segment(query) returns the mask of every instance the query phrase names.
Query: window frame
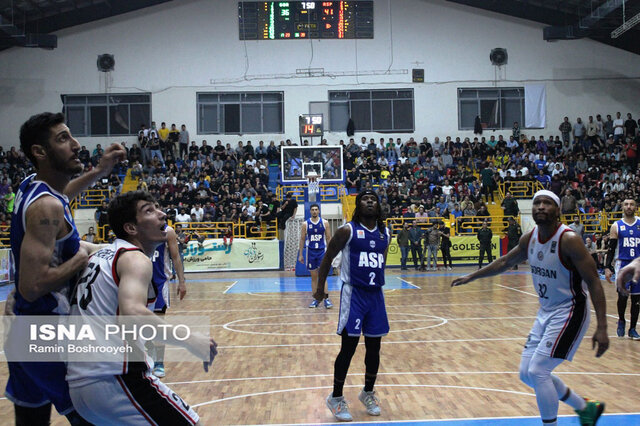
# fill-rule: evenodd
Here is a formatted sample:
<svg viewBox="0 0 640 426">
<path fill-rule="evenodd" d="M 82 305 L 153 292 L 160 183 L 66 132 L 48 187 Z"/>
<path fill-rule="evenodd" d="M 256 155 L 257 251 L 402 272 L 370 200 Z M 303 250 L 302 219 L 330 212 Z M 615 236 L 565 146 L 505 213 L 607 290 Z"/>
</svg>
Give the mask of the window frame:
<svg viewBox="0 0 640 426">
<path fill-rule="evenodd" d="M 504 122 L 507 115 L 506 111 L 503 111 L 503 106 L 506 101 L 518 100 L 520 107 L 520 116 L 517 121 L 524 124 L 525 92 L 524 87 L 469 87 L 457 88 L 458 120 L 458 130 L 463 131 L 470 130 L 474 130 L 474 125 L 468 126 L 463 126 L 462 107 L 463 104 L 470 105 L 474 100 L 476 104 L 476 116 L 482 116 L 481 101 L 494 101 L 497 103 L 499 123 L 496 123 L 498 127 L 492 127 L 487 124 L 486 130 L 508 130 L 512 128 L 513 122 L 507 123 Z M 503 92 L 509 91 L 519 91 L 518 96 L 505 96 Z M 469 94 L 475 91 L 475 96 L 462 96 L 462 94 Z M 497 95 L 492 93 L 489 92 L 497 92 Z"/>
<path fill-rule="evenodd" d="M 346 102 L 349 117 L 353 117 L 354 111 L 354 102 L 359 108 L 368 103 L 368 110 L 369 128 L 364 128 L 355 122 L 356 133 L 361 132 L 396 133 L 415 133 L 415 93 L 413 88 L 384 88 L 380 89 L 328 90 L 329 115 L 330 131 L 344 131 L 333 126 L 334 121 L 332 106 L 344 108 Z M 395 103 L 410 101 L 411 105 L 411 128 L 396 128 Z M 390 106 L 390 110 L 391 128 L 386 128 L 376 125 L 376 116 L 374 113 L 374 104 L 389 102 Z M 400 96 L 401 92 L 409 96 Z M 391 95 L 395 92 L 395 96 Z"/>
<path fill-rule="evenodd" d="M 89 93 L 83 94 L 62 94 L 61 98 L 63 106 L 62 110 L 65 115 L 66 124 L 70 127 L 77 130 L 78 126 L 69 122 L 70 115 L 68 112 L 69 109 L 75 110 L 77 114 L 83 108 L 84 115 L 83 130 L 79 132 L 73 131 L 74 136 L 79 137 L 100 137 L 123 136 L 136 136 L 139 131 L 139 126 L 141 123 L 132 122 L 132 106 L 144 106 L 148 107 L 148 114 L 149 118 L 147 126 L 153 121 L 152 114 L 152 95 L 149 91 L 140 93 L 122 93 L 94 94 Z M 115 129 L 112 130 L 111 115 L 112 108 L 122 107 L 120 106 L 126 106 L 128 115 L 127 119 L 129 127 L 129 133 L 124 133 L 120 132 Z M 92 121 L 101 117 L 93 117 L 93 110 L 104 108 L 104 114 L 105 132 L 96 133 L 92 126 Z M 115 100 L 120 97 L 119 101 Z M 129 102 L 126 98 L 130 98 Z"/>
<path fill-rule="evenodd" d="M 224 135 L 263 134 L 285 134 L 285 101 L 284 91 L 244 91 L 242 92 L 196 92 L 196 99 L 197 134 Z M 260 129 L 257 131 L 245 131 L 246 124 L 243 125 L 243 105 L 253 107 L 259 104 L 260 110 Z M 238 105 L 238 115 L 239 131 L 227 131 L 223 129 L 225 120 L 224 112 L 225 110 L 224 105 Z M 280 122 L 278 125 L 281 131 L 274 131 L 269 129 L 273 127 L 272 125 L 265 126 L 265 105 L 272 106 L 274 105 L 279 106 Z M 206 106 L 216 106 L 216 112 L 217 122 L 214 130 L 208 130 L 212 127 L 206 125 L 203 113 Z M 265 99 L 265 96 L 270 97 L 275 96 L 280 98 L 275 100 Z M 261 98 L 256 99 L 257 95 Z"/>
</svg>

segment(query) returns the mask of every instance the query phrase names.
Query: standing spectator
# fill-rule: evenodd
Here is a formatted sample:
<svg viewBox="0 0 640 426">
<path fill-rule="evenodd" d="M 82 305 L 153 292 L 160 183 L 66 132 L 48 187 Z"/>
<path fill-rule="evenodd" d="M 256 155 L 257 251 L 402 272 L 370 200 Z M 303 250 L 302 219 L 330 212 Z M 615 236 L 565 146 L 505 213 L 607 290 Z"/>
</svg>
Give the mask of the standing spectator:
<svg viewBox="0 0 640 426">
<path fill-rule="evenodd" d="M 587 249 L 588 252 L 594 260 L 594 261 L 598 266 L 597 248 L 595 242 L 593 242 L 591 238 L 587 237 L 585 241 L 585 245 Z"/>
<path fill-rule="evenodd" d="M 436 222 L 431 228 L 426 231 L 424 237 L 425 241 L 423 254 L 422 257 L 422 262 L 421 269 L 425 271 L 425 254 L 426 256 L 426 270 L 432 271 L 431 270 L 435 271 L 438 269 L 437 264 L 437 254 L 440 244 L 441 232 L 439 227 L 441 222 Z M 433 259 L 433 267 L 431 267 L 431 262 Z"/>
<path fill-rule="evenodd" d="M 521 226 L 517 223 L 513 217 L 508 217 L 508 225 L 506 229 L 505 229 L 508 240 L 507 250 L 508 252 L 517 246 L 522 235 L 522 231 Z M 513 269 L 518 269 L 518 265 L 515 265 Z"/>
<path fill-rule="evenodd" d="M 177 152 L 177 146 L 176 146 L 179 142 L 180 135 L 180 131 L 177 129 L 175 124 L 172 124 L 169 132 L 166 150 L 167 153 L 171 153 L 172 156 L 175 157 Z"/>
<path fill-rule="evenodd" d="M 581 146 L 585 136 L 586 130 L 585 126 L 582 122 L 581 117 L 578 117 L 576 122 L 573 127 L 574 146 L 575 145 Z"/>
<path fill-rule="evenodd" d="M 577 214 L 578 211 L 577 206 L 577 200 L 572 194 L 570 189 L 566 189 L 565 194 L 561 200 L 561 215 L 573 214 Z"/>
<path fill-rule="evenodd" d="M 400 249 L 401 255 L 401 270 L 407 270 L 406 263 L 410 247 L 409 244 L 409 236 L 410 232 L 408 228 L 408 221 L 403 221 L 402 229 L 398 232 L 397 237 L 397 243 Z"/>
<path fill-rule="evenodd" d="M 416 270 L 420 269 L 418 265 L 422 263 L 422 249 L 421 244 L 423 232 L 418 226 L 417 228 L 417 222 L 413 220 L 411 228 L 409 232 L 409 238 L 411 245 L 411 249 L 414 266 Z"/>
<path fill-rule="evenodd" d="M 190 238 L 188 234 L 184 231 L 181 224 L 176 224 L 175 229 L 177 239 L 178 243 L 178 249 L 180 256 L 181 260 L 184 265 L 184 254 L 185 250 Z"/>
<path fill-rule="evenodd" d="M 616 118 L 613 122 L 613 129 L 614 141 L 616 144 L 620 140 L 624 138 L 624 122 L 622 118 L 621 119 L 621 114 L 622 113 L 618 112 L 616 114 Z"/>
<path fill-rule="evenodd" d="M 507 192 L 504 199 L 502 203 L 502 207 L 504 210 L 504 216 L 517 216 L 519 213 L 519 209 L 517 201 L 510 192 Z"/>
<path fill-rule="evenodd" d="M 162 151 L 166 153 L 166 149 L 168 141 L 168 138 L 170 131 L 166 126 L 166 122 L 162 122 L 160 127 L 162 128 L 158 129 L 158 136 L 160 140 L 160 144 L 162 149 Z"/>
<path fill-rule="evenodd" d="M 564 121 L 560 124 L 559 129 L 559 130 L 562 134 L 563 143 L 564 142 L 569 142 L 570 140 L 570 135 L 572 131 L 573 127 L 571 123 L 569 121 L 568 117 L 564 117 Z"/>
<path fill-rule="evenodd" d="M 485 202 L 489 203 L 489 195 L 491 196 L 492 204 L 495 204 L 494 196 L 493 191 L 495 183 L 494 178 L 494 172 L 490 167 L 488 162 L 487 162 L 481 172 L 482 193 L 485 197 Z"/>
<path fill-rule="evenodd" d="M 189 133 L 187 130 L 186 125 L 182 124 L 181 127 L 181 131 L 180 131 L 178 140 L 179 142 L 179 157 L 183 159 L 184 159 L 188 152 L 188 148 L 189 140 L 190 140 Z"/>
<path fill-rule="evenodd" d="M 150 152 L 148 144 L 149 140 L 149 131 L 143 123 L 139 132 L 138 133 L 138 142 L 140 146 L 141 150 L 141 154 L 142 156 L 141 160 L 144 166 L 148 165 L 151 159 Z"/>
<path fill-rule="evenodd" d="M 491 263 L 493 260 L 491 249 L 493 235 L 491 229 L 488 228 L 488 223 L 485 219 L 482 224 L 482 225 L 477 234 L 477 238 L 479 242 L 479 258 L 478 269 L 482 269 L 482 263 L 484 259 L 484 254 L 487 253 L 488 263 Z"/>
<path fill-rule="evenodd" d="M 632 113 L 628 113 L 627 115 L 627 119 L 624 123 L 624 129 L 625 137 L 630 138 L 634 138 L 636 135 L 636 133 L 638 126 L 636 122 L 632 117 Z"/>
<path fill-rule="evenodd" d="M 102 241 L 106 241 L 106 237 L 109 220 L 108 222 L 108 206 L 106 201 L 102 201 L 100 208 L 97 209 L 95 213 L 95 219 L 98 225 L 98 238 Z"/>
<path fill-rule="evenodd" d="M 293 193 L 288 192 L 285 199 L 280 208 L 280 212 L 276 215 L 278 222 L 278 229 L 286 229 L 286 222 L 290 217 L 295 217 L 297 210 L 298 204 L 296 200 L 292 197 Z"/>
<path fill-rule="evenodd" d="M 569 229 L 570 227 L 580 238 L 584 239 L 584 226 L 585 225 L 581 224 L 579 215 L 576 214 L 576 216 L 573 223 L 569 225 Z"/>
<path fill-rule="evenodd" d="M 512 132 L 513 140 L 518 141 L 520 140 L 521 130 L 519 126 L 519 124 L 516 120 L 513 125 Z"/>
<path fill-rule="evenodd" d="M 452 244 L 450 238 L 450 228 L 444 227 L 443 231 L 441 235 L 442 238 L 440 247 L 442 254 L 444 266 L 448 270 L 452 270 L 452 259 L 450 251 Z M 447 267 L 447 259 L 450 265 Z"/>
</svg>

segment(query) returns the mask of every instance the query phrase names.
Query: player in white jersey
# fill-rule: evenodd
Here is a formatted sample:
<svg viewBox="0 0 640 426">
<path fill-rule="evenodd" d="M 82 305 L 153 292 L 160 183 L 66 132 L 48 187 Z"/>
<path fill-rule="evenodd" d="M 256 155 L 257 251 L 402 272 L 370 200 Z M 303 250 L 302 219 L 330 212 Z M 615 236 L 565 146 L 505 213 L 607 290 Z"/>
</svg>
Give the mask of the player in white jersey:
<svg viewBox="0 0 640 426">
<path fill-rule="evenodd" d="M 623 217 L 611 225 L 609 237 L 609 244 L 606 261 L 605 275 L 608 282 L 611 282 L 612 273 L 618 274 L 620 269 L 627 265 L 636 258 L 640 257 L 640 219 L 635 214 L 637 207 L 636 200 L 627 197 L 623 202 Z M 617 308 L 619 316 L 617 330 L 617 337 L 624 337 L 626 328 L 625 313 L 630 292 L 631 295 L 630 324 L 628 336 L 635 340 L 640 340 L 640 336 L 636 330 L 636 326 L 640 312 L 640 283 L 634 282 L 629 282 L 625 284 L 628 290 L 623 293 L 618 292 Z"/>
<path fill-rule="evenodd" d="M 158 209 L 152 196 L 142 191 L 133 191 L 114 197 L 109 206 L 109 223 L 117 238 L 115 242 L 95 253 L 90 259 L 89 264 L 79 279 L 72 301 L 72 314 L 85 317 L 94 316 L 144 316 L 146 323 L 161 327 L 171 327 L 152 312 L 155 296 L 155 289 L 152 283 L 152 263 L 150 258 L 158 245 L 166 241 L 166 215 Z M 160 424 L 173 425 L 199 425 L 199 418 L 195 411 L 157 378 L 152 375 L 150 359 L 146 356 L 146 362 L 128 362 L 124 352 L 121 362 L 69 362 L 67 368 L 67 378 L 73 403 L 79 414 L 95 425 L 113 425 L 117 424 L 136 425 Z M 171 341 L 184 347 L 205 361 L 205 372 L 216 354 L 215 341 L 201 334 L 193 333 L 183 342 Z M 142 344 L 134 344 L 134 351 L 144 351 Z"/>
<path fill-rule="evenodd" d="M 520 379 L 534 389 L 542 421 L 547 426 L 557 426 L 557 414 L 560 400 L 575 408 L 582 425 L 594 425 L 604 410 L 604 403 L 584 399 L 567 387 L 561 379 L 551 372 L 565 360 L 571 361 L 589 325 L 590 308 L 588 300 L 589 293 L 596 312 L 597 328 L 592 338 L 594 349 L 598 345 L 596 357 L 600 357 L 607 349 L 609 344 L 606 328 L 606 308 L 604 294 L 593 258 L 588 253 L 582 239 L 569 228 L 559 222 L 559 199 L 552 191 L 542 190 L 535 194 L 533 200 L 532 215 L 537 227 L 521 237 L 519 244 L 505 255 L 479 270 L 454 280 L 451 285 L 456 286 L 466 284 L 476 279 L 499 274 L 528 259 L 531 269 L 534 287 L 539 297 L 540 306 L 537 316 L 522 353 L 520 368 Z"/>
</svg>

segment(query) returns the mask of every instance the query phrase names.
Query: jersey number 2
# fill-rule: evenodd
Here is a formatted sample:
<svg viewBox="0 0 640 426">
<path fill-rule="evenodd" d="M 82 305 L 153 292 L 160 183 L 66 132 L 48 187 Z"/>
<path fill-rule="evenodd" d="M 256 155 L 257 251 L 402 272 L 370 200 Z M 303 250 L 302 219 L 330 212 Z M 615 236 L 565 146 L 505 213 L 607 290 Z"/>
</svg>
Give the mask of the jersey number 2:
<svg viewBox="0 0 640 426">
<path fill-rule="evenodd" d="M 369 284 L 374 286 L 376 285 L 375 280 L 376 275 L 375 272 L 370 272 L 369 274 L 370 280 Z"/>
</svg>

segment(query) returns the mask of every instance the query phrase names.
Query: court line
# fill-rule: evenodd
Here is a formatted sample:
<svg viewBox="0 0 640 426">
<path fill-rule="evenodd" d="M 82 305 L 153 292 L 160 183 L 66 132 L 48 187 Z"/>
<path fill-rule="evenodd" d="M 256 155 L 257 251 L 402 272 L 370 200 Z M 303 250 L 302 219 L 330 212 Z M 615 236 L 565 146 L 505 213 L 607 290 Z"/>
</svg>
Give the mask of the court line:
<svg viewBox="0 0 640 426">
<path fill-rule="evenodd" d="M 410 285 L 419 289 L 421 289 L 421 287 L 414 284 L 413 283 L 406 280 L 402 278 L 398 277 L 396 278 L 401 281 Z"/>
<path fill-rule="evenodd" d="M 377 384 L 376 388 L 395 387 L 413 387 L 436 388 L 441 388 L 462 389 L 493 392 L 514 394 L 516 395 L 531 396 L 535 397 L 534 393 L 525 392 L 501 389 L 465 386 L 453 385 L 439 385 L 403 384 Z M 212 400 L 192 405 L 193 408 L 239 399 L 250 397 L 267 395 L 281 393 L 325 389 L 333 389 L 333 386 L 320 386 L 316 387 L 296 388 L 274 390 L 234 396 L 223 398 L 216 400 Z M 361 385 L 344 385 L 348 388 L 361 388 Z"/>
<path fill-rule="evenodd" d="M 287 379 L 316 378 L 333 377 L 333 373 L 326 373 L 324 374 L 294 375 L 276 376 L 265 376 L 242 378 L 208 379 L 202 380 L 181 381 L 177 382 L 162 382 L 168 385 L 180 385 L 223 382 L 242 381 L 282 380 Z M 519 371 L 454 371 L 450 372 L 436 371 L 429 371 L 425 372 L 378 372 L 377 376 L 410 376 L 423 375 L 427 376 L 452 375 L 520 375 Z M 554 372 L 554 374 L 561 375 L 586 375 L 609 376 L 630 376 L 635 377 L 640 376 L 640 373 L 621 373 L 599 372 Z"/>
<path fill-rule="evenodd" d="M 381 343 L 382 345 L 401 344 L 422 344 L 445 343 L 477 343 L 503 341 L 525 341 L 527 336 L 520 336 L 518 337 L 492 338 L 462 339 L 444 339 L 422 340 L 390 341 L 384 339 Z M 338 341 L 333 343 L 306 343 L 284 344 L 256 345 L 251 345 L 217 346 L 218 349 L 235 349 L 258 348 L 300 347 L 329 346 L 339 346 L 342 344 Z M 179 347 L 166 347 L 166 350 L 186 350 L 186 349 Z M 358 345 L 365 345 L 362 340 Z"/>
<path fill-rule="evenodd" d="M 232 287 L 238 283 L 238 280 L 237 280 L 235 281 L 231 284 L 231 285 L 227 287 L 225 291 L 224 290 L 223 294 L 226 294 Z"/>
</svg>

